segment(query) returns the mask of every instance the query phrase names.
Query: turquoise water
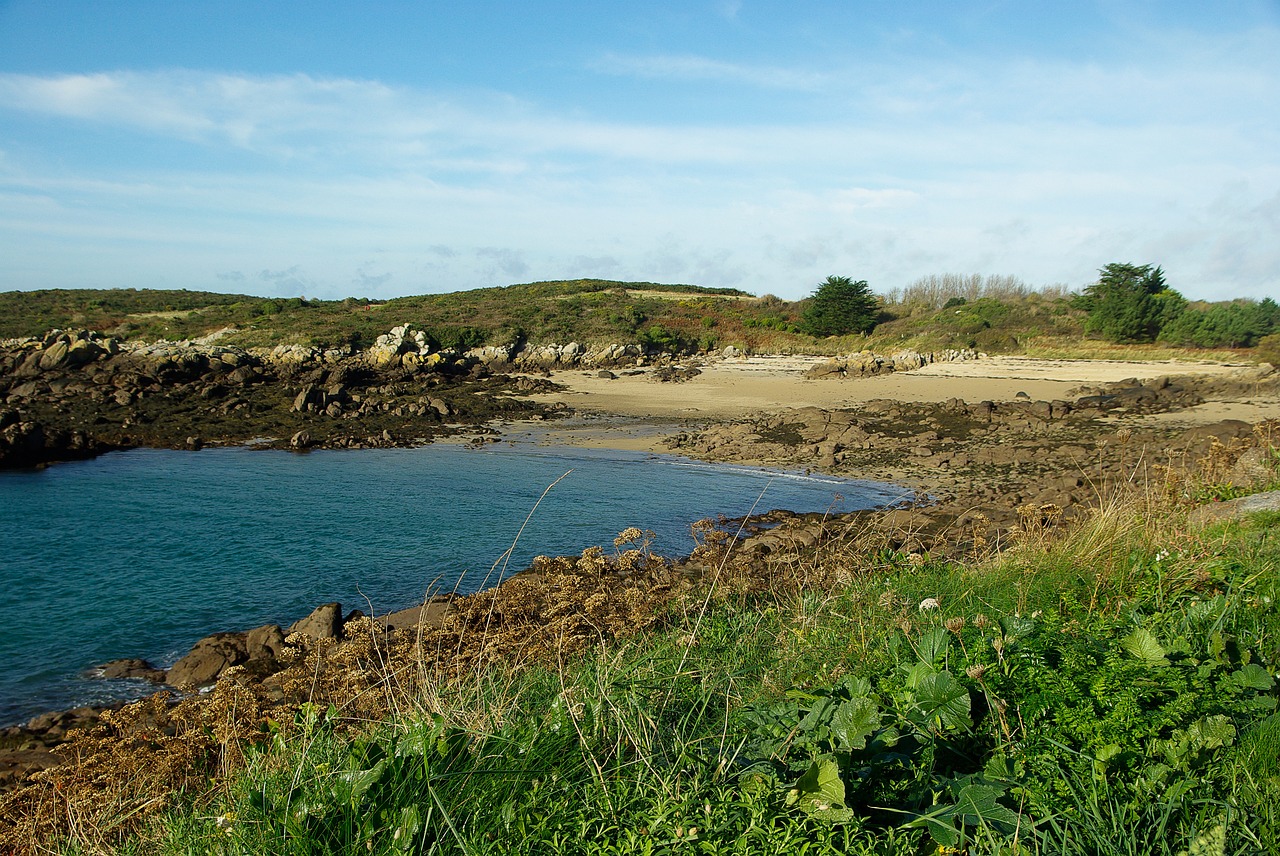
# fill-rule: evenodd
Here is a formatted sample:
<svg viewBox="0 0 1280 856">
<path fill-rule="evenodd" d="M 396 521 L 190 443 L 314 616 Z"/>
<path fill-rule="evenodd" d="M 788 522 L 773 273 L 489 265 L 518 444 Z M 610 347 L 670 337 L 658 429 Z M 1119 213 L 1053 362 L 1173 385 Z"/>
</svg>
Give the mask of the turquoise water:
<svg viewBox="0 0 1280 856">
<path fill-rule="evenodd" d="M 412 605 L 431 592 L 478 590 L 526 567 L 535 555 L 575 554 L 591 544 L 610 547 L 616 534 L 630 525 L 657 531 L 656 553 L 677 557 L 692 550 L 691 522 L 721 514 L 731 517 L 778 508 L 800 511 L 847 511 L 895 502 L 907 494 L 895 486 L 702 464 L 674 457 L 502 444 L 476 448 L 439 444 L 421 448 L 304 454 L 231 447 L 192 452 L 140 449 L 31 472 L 0 472 L 0 578 L 5 589 L 3 631 L 0 635 L 0 725 L 24 721 L 37 712 L 147 693 L 149 684 L 87 679 L 86 669 L 116 657 L 142 657 L 166 668 L 203 635 L 272 623 L 289 624 L 323 601 L 380 613 Z M 501 562 L 536 503 L 537 508 L 507 563 Z"/>
</svg>

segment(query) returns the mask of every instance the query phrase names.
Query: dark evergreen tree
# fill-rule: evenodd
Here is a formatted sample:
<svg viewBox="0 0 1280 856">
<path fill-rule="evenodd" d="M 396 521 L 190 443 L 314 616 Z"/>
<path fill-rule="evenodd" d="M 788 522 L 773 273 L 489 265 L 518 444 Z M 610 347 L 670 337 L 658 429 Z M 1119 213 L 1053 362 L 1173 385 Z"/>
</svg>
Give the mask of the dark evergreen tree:
<svg viewBox="0 0 1280 856">
<path fill-rule="evenodd" d="M 804 310 L 801 327 L 805 332 L 818 337 L 868 332 L 875 326 L 879 311 L 879 303 L 865 280 L 855 281 L 843 276 L 830 276 L 816 289 L 809 306 Z"/>
<path fill-rule="evenodd" d="M 1098 282 L 1087 287 L 1077 303 L 1089 313 L 1085 325 L 1086 332 L 1119 343 L 1153 342 L 1163 326 L 1171 322 L 1182 312 L 1186 302 L 1179 293 L 1167 287 L 1162 268 L 1143 265 L 1112 263 L 1101 269 Z"/>
</svg>

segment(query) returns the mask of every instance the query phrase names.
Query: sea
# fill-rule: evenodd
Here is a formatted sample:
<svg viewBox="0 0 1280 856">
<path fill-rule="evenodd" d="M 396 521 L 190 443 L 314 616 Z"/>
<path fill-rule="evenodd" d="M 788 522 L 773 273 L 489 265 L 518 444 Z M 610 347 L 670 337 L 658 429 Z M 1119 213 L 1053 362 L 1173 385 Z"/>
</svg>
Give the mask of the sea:
<svg viewBox="0 0 1280 856">
<path fill-rule="evenodd" d="M 695 548 L 691 524 L 704 518 L 735 517 L 777 509 L 841 513 L 909 499 L 908 490 L 883 483 L 697 462 L 682 457 L 502 442 L 478 446 L 439 443 L 417 448 L 297 453 L 237 446 L 190 451 L 135 449 L 33 471 L 0 472 L 0 615 L 0 726 L 22 723 L 41 712 L 139 697 L 156 689 L 142 681 L 95 678 L 94 667 L 116 658 L 140 656 L 165 669 L 206 634 L 276 623 L 286 626 L 326 601 L 377 614 L 411 606 L 436 593 L 479 591 L 529 566 L 536 555 L 573 555 L 594 544 L 611 551 L 615 536 L 629 526 L 656 532 L 653 552 L 677 558 Z"/>
</svg>

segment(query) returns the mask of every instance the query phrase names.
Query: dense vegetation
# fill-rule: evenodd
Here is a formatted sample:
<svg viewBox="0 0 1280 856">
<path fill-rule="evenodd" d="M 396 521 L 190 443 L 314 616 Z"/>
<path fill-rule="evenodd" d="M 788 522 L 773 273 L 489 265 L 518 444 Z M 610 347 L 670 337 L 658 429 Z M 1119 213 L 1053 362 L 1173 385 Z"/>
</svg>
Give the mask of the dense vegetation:
<svg viewBox="0 0 1280 856">
<path fill-rule="evenodd" d="M 818 287 L 803 314 L 803 331 L 816 337 L 839 336 L 848 334 L 869 332 L 876 324 L 880 310 L 879 303 L 865 280 L 854 281 L 845 276 L 830 276 Z"/>
<path fill-rule="evenodd" d="M 279 853 L 814 854 L 1239 854 L 1280 849 L 1280 719 L 1275 678 L 1280 657 L 1280 514 L 1203 527 L 1187 520 L 1185 503 L 1220 493 L 1223 486 L 1190 479 L 1108 496 L 1092 517 L 1065 530 L 1033 522 L 1002 552 L 954 562 L 878 548 L 851 532 L 780 575 L 771 591 L 743 594 L 722 578 L 667 618 L 665 630 L 601 645 L 594 655 L 510 670 L 491 668 L 434 686 L 429 696 L 398 700 L 399 715 L 351 729 L 340 710 L 305 707 L 293 723 L 270 723 L 240 775 L 210 797 L 180 805 L 123 844 L 123 852 Z M 1264 445 L 1274 487 L 1280 460 L 1271 436 Z"/>
<path fill-rule="evenodd" d="M 1075 303 L 1087 313 L 1085 331 L 1116 343 L 1139 343 L 1159 341 L 1176 346 L 1207 348 L 1230 348 L 1251 347 L 1280 328 L 1280 305 L 1270 298 L 1257 302 L 1240 300 L 1212 305 L 1190 306 L 1182 296 L 1165 283 L 1163 271 L 1158 267 L 1113 263 L 1101 269 L 1098 282 L 1087 287 Z"/>
<path fill-rule="evenodd" d="M 1152 357 L 1167 357 L 1183 349 L 1257 349 L 1257 359 L 1280 360 L 1280 307 L 1272 300 L 1189 303 L 1166 285 L 1160 268 L 1115 264 L 1103 268 L 1098 282 L 1076 295 L 1062 285 L 1032 289 L 1014 277 L 932 276 L 875 297 L 866 283 L 837 275 L 818 285 L 811 297 L 797 301 L 694 286 L 586 280 L 536 283 L 378 301 L 360 298 L 330 301 L 177 291 L 69 290 L 0 293 L 0 338 L 41 335 L 51 328 L 90 328 L 128 338 L 182 340 L 217 334 L 222 343 L 245 346 L 292 344 L 365 347 L 393 327 L 407 323 L 427 332 L 436 347 L 580 342 L 584 344 L 637 343 L 657 352 L 692 353 L 735 347 L 745 352 L 833 354 L 861 350 L 976 348 L 987 352 L 1058 356 L 1107 355 L 1112 343 L 1142 346 Z"/>
</svg>

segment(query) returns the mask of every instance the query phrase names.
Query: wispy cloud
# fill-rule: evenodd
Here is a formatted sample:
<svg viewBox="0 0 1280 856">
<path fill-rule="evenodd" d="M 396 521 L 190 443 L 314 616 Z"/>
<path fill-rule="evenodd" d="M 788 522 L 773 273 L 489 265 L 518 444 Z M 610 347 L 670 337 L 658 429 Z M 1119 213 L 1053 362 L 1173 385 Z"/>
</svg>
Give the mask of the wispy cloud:
<svg viewBox="0 0 1280 856">
<path fill-rule="evenodd" d="M 720 122 L 672 121 L 569 103 L 546 104 L 493 91 L 443 91 L 343 78 L 166 71 L 56 75 L 0 74 L 0 121 L 7 125 L 0 160 L 0 278 L 42 271 L 39 285 L 65 284 L 90 255 L 119 264 L 119 284 L 143 283 L 151 270 L 130 259 L 161 259 L 190 276 L 189 286 L 235 282 L 283 293 L 342 296 L 352 287 L 406 293 L 582 274 L 733 285 L 795 297 L 834 269 L 889 287 L 939 269 L 1015 273 L 1031 281 L 1081 280 L 1112 259 L 1162 262 L 1185 290 L 1228 288 L 1260 296 L 1273 289 L 1280 267 L 1274 240 L 1280 195 L 1280 125 L 1270 106 L 1280 93 L 1280 37 L 1257 32 L 1247 38 L 1204 42 L 1187 69 L 1172 52 L 1143 65 L 989 57 L 967 63 L 921 58 L 910 73 L 871 61 L 821 69 L 741 64 L 692 55 L 602 56 L 592 66 L 597 73 L 664 81 L 733 84 L 753 100 L 786 102 L 788 111 L 748 110 Z M 74 135 L 84 142 L 77 154 L 46 156 L 44 142 Z"/>
<path fill-rule="evenodd" d="M 599 57 L 590 64 L 590 69 L 599 73 L 663 80 L 729 83 L 775 90 L 818 91 L 828 82 L 828 75 L 813 70 L 763 65 L 750 65 L 723 61 L 696 55 L 631 55 L 608 53 Z"/>
</svg>

